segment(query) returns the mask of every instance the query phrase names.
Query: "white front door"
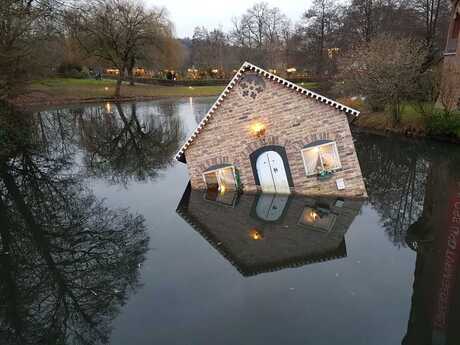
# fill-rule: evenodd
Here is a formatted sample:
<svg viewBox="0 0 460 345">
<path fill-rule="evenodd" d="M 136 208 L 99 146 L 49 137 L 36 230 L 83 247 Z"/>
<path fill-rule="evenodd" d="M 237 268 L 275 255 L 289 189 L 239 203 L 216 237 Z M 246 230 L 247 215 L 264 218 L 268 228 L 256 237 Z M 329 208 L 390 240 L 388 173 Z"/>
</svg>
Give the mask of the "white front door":
<svg viewBox="0 0 460 345">
<path fill-rule="evenodd" d="M 256 167 L 259 180 L 262 191 L 268 193 L 272 193 L 289 194 L 290 190 L 286 172 L 284 168 L 283 159 L 277 152 L 273 151 L 268 151 L 261 154 L 258 158 L 256 163 Z"/>
</svg>

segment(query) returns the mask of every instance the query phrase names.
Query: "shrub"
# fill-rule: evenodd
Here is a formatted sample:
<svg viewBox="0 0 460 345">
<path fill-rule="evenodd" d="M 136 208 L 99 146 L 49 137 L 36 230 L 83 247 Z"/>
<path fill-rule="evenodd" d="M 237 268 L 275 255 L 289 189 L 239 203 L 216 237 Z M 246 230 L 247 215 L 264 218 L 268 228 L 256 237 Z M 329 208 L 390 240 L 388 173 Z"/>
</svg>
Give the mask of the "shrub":
<svg viewBox="0 0 460 345">
<path fill-rule="evenodd" d="M 63 63 L 58 67 L 57 71 L 60 76 L 68 78 L 74 78 L 81 79 L 88 78 L 89 74 L 88 70 L 81 65 L 76 63 Z"/>
<path fill-rule="evenodd" d="M 444 113 L 440 113 L 438 112 L 427 118 L 426 125 L 427 133 L 432 136 L 443 136 L 456 138 L 460 138 L 460 113 L 450 114 L 449 116 L 445 116 Z"/>
</svg>

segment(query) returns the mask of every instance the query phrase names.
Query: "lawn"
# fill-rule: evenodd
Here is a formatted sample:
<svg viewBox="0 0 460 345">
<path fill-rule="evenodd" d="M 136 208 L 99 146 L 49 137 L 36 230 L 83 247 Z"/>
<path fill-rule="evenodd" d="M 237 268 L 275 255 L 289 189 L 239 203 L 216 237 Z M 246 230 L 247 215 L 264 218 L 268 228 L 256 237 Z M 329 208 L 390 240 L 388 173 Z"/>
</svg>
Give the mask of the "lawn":
<svg viewBox="0 0 460 345">
<path fill-rule="evenodd" d="M 52 78 L 48 79 L 33 81 L 29 87 L 28 93 L 14 101 L 18 105 L 26 107 L 40 105 L 61 105 L 73 103 L 103 100 L 110 98 L 114 95 L 116 81 L 107 79 L 103 80 L 63 78 Z M 136 99 L 172 97 L 184 97 L 215 96 L 220 94 L 223 90 L 225 86 L 162 86 L 143 84 L 138 84 L 131 86 L 127 83 L 123 83 L 121 93 L 123 99 Z M 312 82 L 305 82 L 297 84 L 305 88 L 315 90 L 319 84 Z"/>
<path fill-rule="evenodd" d="M 65 78 L 54 78 L 31 82 L 29 89 L 31 95 L 37 95 L 37 99 L 44 98 L 48 98 L 61 103 L 78 100 L 101 99 L 112 97 L 115 91 L 115 80 L 109 80 L 77 79 Z M 137 84 L 133 86 L 123 83 L 121 92 L 122 97 L 131 98 L 150 98 L 173 97 L 204 96 L 211 96 L 220 94 L 224 88 L 223 86 L 210 86 L 188 87 L 183 86 L 171 87 L 142 84 Z"/>
</svg>

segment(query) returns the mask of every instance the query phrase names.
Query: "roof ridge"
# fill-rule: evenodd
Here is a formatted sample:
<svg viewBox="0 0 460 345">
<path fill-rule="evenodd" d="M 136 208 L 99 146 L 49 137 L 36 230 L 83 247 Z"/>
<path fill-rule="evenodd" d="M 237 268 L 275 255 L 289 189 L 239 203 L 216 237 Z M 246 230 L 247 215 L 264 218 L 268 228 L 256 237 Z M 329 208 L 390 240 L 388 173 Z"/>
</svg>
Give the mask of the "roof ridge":
<svg viewBox="0 0 460 345">
<path fill-rule="evenodd" d="M 304 95 L 308 96 L 344 112 L 357 116 L 361 113 L 357 110 L 352 108 L 300 86 L 285 79 L 269 72 L 249 62 L 245 61 L 235 74 L 224 90 L 222 92 L 187 140 L 176 154 L 175 159 L 184 163 L 185 163 L 184 153 L 209 120 L 213 114 L 224 100 L 224 99 L 230 91 L 236 84 L 239 79 L 243 74 L 248 69 L 260 74 L 269 79 L 277 82 L 288 88 L 290 88 Z"/>
</svg>

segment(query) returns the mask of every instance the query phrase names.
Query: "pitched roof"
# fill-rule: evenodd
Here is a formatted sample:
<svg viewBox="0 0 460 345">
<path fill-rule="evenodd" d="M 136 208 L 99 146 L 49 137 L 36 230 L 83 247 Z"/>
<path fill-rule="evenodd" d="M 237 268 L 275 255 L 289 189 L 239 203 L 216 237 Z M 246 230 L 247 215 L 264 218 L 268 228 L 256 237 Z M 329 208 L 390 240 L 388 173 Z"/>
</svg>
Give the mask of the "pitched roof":
<svg viewBox="0 0 460 345">
<path fill-rule="evenodd" d="M 220 95 L 194 131 L 180 149 L 175 156 L 176 160 L 184 163 L 186 162 L 184 154 L 186 150 L 205 126 L 230 91 L 236 84 L 243 75 L 245 71 L 251 71 L 255 72 L 288 88 L 290 88 L 306 96 L 314 99 L 349 114 L 358 116 L 360 112 L 333 100 L 309 90 L 271 73 L 248 62 L 244 62 L 243 64 L 227 86 Z"/>
</svg>

